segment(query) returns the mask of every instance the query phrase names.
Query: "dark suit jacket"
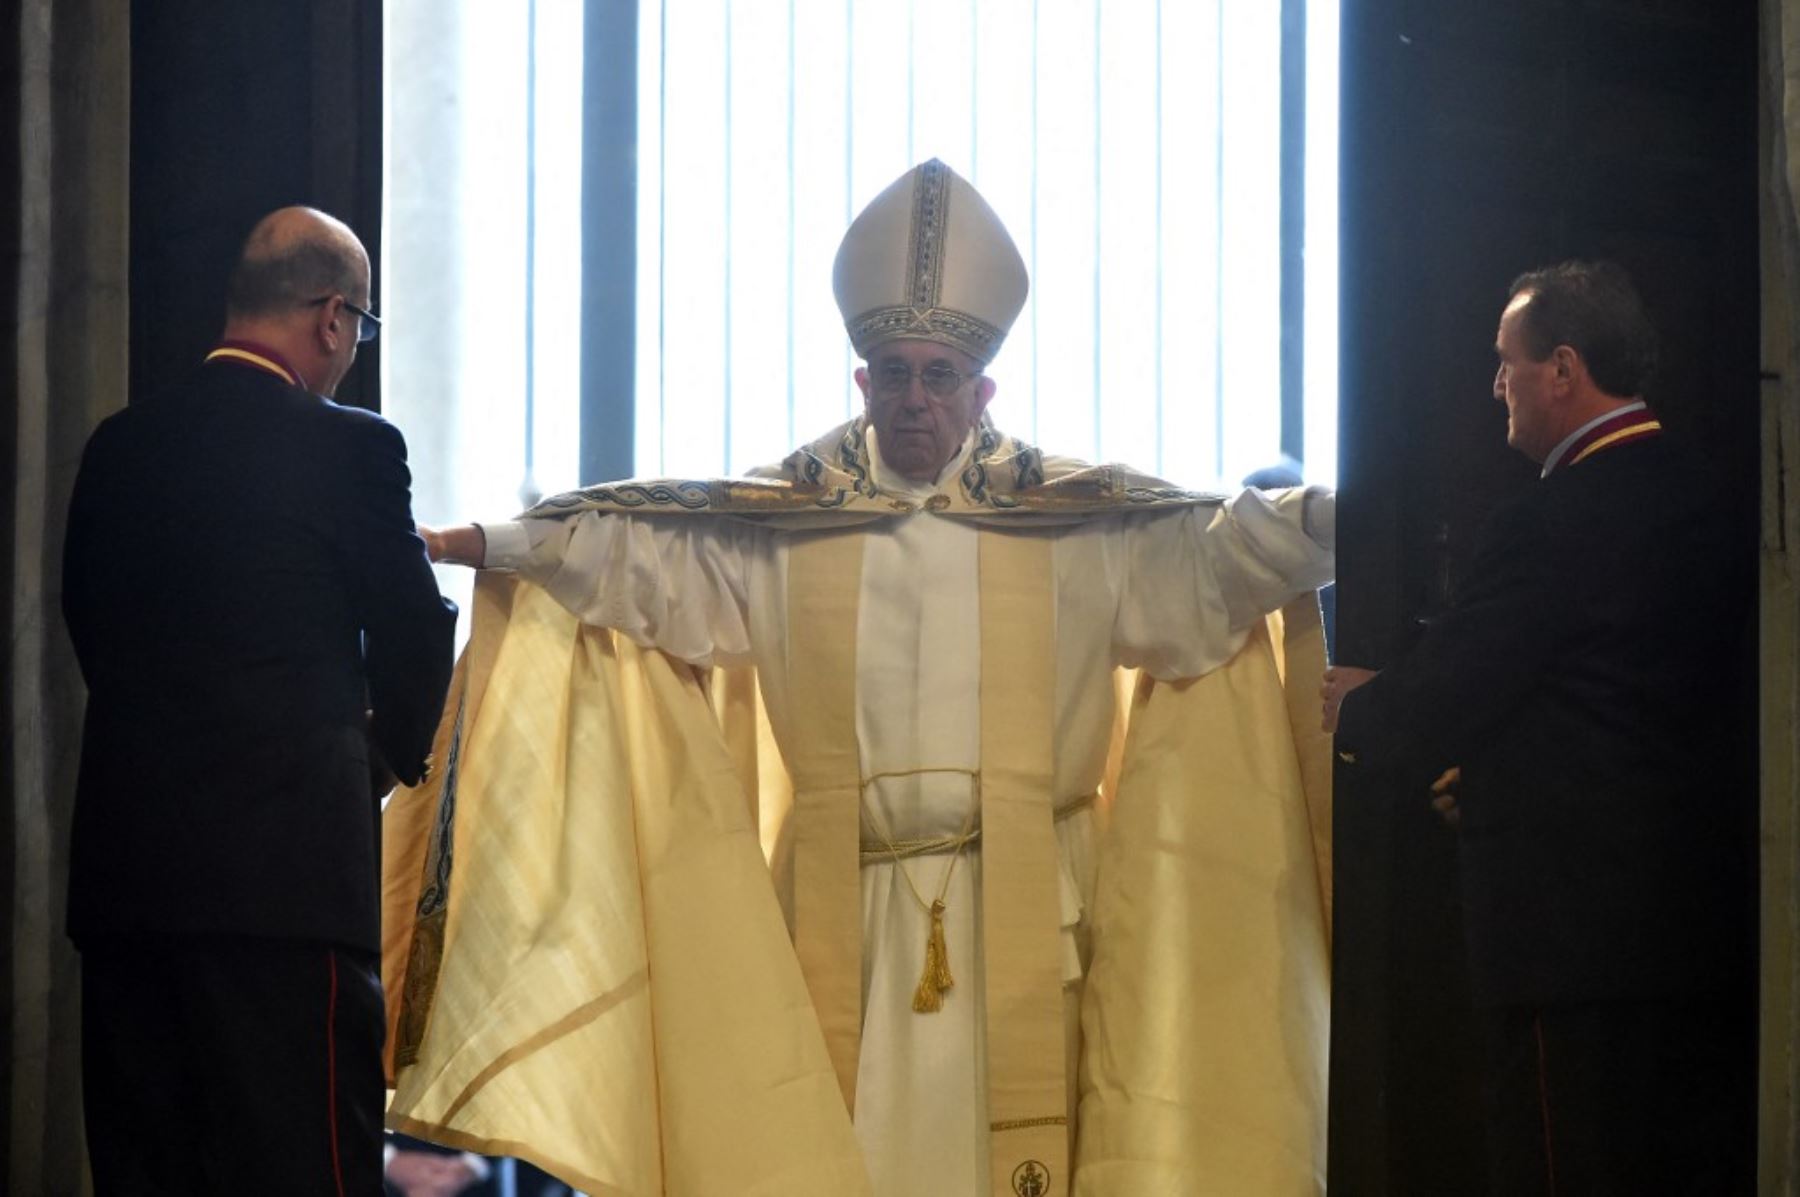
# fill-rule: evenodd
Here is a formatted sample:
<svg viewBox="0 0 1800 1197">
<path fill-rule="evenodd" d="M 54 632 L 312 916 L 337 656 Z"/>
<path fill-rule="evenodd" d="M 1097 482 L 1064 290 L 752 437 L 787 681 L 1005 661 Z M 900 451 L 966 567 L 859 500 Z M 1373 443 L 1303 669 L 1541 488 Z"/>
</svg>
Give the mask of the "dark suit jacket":
<svg viewBox="0 0 1800 1197">
<path fill-rule="evenodd" d="M 1706 989 L 1737 978 L 1751 926 L 1755 781 L 1745 771 L 1744 696 L 1754 593 L 1755 529 L 1722 501 L 1718 488 L 1666 437 L 1608 448 L 1535 484 L 1484 529 L 1455 610 L 1432 625 L 1413 651 L 1343 701 L 1337 748 L 1355 756 L 1357 769 L 1397 768 L 1402 793 L 1420 794 L 1442 768 L 1461 764 L 1461 873 L 1474 994 L 1480 1003 L 1600 1000 Z"/>
<path fill-rule="evenodd" d="M 412 520 L 404 442 L 397 429 L 372 413 L 335 404 L 254 367 L 221 360 L 203 367 L 193 381 L 135 404 L 100 424 L 85 450 L 72 501 L 64 558 L 63 607 L 89 691 L 73 832 L 68 932 L 77 941 L 133 933 L 234 934 L 319 940 L 378 950 L 378 807 L 370 786 L 370 741 L 402 780 L 419 779 L 449 678 L 456 608 L 440 596 Z"/>
</svg>

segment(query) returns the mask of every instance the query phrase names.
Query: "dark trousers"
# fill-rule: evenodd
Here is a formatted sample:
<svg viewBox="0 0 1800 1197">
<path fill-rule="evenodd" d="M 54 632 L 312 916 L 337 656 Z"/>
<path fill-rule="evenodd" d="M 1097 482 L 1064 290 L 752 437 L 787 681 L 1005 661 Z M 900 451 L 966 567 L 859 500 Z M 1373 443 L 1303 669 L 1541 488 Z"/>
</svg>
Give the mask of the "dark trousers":
<svg viewBox="0 0 1800 1197">
<path fill-rule="evenodd" d="M 88 1148 L 96 1194 L 282 1194 L 360 1197 L 381 1193 L 383 1089 L 380 1055 L 385 1029 L 378 963 L 372 954 L 326 944 L 244 938 L 148 937 L 87 942 L 81 945 L 83 1091 Z"/>
<path fill-rule="evenodd" d="M 1729 1197 L 1753 1193 L 1756 1122 L 1754 1006 L 1745 999 L 1706 998 L 1676 1000 L 1502 1007 L 1487 1011 L 1487 1131 L 1495 1197 L 1647 1197 Z"/>
</svg>

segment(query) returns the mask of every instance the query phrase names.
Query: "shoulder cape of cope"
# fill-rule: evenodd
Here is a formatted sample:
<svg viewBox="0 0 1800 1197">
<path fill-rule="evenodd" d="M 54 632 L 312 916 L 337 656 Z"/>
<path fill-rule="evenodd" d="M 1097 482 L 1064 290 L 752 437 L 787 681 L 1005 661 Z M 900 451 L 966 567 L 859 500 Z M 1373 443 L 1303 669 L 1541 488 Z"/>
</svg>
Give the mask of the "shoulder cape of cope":
<svg viewBox="0 0 1800 1197">
<path fill-rule="evenodd" d="M 793 452 L 766 476 L 702 480 L 642 479 L 600 484 L 546 498 L 524 513 L 522 518 L 558 518 L 590 510 L 654 514 L 720 515 L 801 527 L 816 523 L 843 523 L 909 514 L 922 508 L 943 514 L 998 521 L 1056 522 L 1127 511 L 1222 504 L 1223 495 L 1183 489 L 1118 464 L 1083 467 L 1047 480 L 1043 452 L 1000 431 L 984 419 L 978 429 L 975 451 L 953 485 L 922 503 L 881 492 L 874 483 L 864 440 L 865 420 L 860 416 Z"/>
</svg>

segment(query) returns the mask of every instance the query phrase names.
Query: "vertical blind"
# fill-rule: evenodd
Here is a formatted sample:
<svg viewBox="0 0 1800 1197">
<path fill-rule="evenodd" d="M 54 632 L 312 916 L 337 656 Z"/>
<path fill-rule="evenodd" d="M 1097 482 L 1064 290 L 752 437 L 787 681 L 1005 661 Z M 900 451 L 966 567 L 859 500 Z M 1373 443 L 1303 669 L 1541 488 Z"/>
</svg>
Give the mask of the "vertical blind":
<svg viewBox="0 0 1800 1197">
<path fill-rule="evenodd" d="M 1009 227 L 1031 271 L 1032 294 L 990 372 L 998 384 L 995 419 L 1053 452 L 1131 463 L 1194 486 L 1227 485 L 1280 457 L 1280 211 L 1281 3 L 1243 0 L 641 0 L 636 44 L 601 51 L 636 70 L 636 319 L 584 348 L 635 361 L 635 391 L 602 399 L 635 405 L 635 473 L 714 476 L 772 460 L 856 411 L 852 358 L 830 290 L 831 262 L 843 230 L 865 202 L 917 161 L 937 156 L 975 183 Z M 438 522 L 502 516 L 541 495 L 599 479 L 579 477 L 582 237 L 608 236 L 611 213 L 581 212 L 583 51 L 583 0 L 496 5 L 463 0 L 390 0 L 385 4 L 388 160 L 382 285 L 384 396 L 410 438 L 420 518 Z M 1336 0 L 1306 0 L 1304 435 L 1308 481 L 1333 482 L 1335 450 Z"/>
<path fill-rule="evenodd" d="M 637 472 L 706 476 L 770 461 L 856 410 L 851 358 L 830 288 L 830 265 L 841 234 L 860 207 L 915 162 L 937 156 L 975 183 L 1011 231 L 1032 273 L 1032 295 L 989 373 L 998 383 L 995 420 L 1055 452 L 1131 463 L 1195 485 L 1226 483 L 1279 459 L 1281 4 L 1216 0 L 644 0 L 639 23 Z M 1335 403 L 1314 401 L 1305 430 L 1335 417 Z M 1331 380 L 1309 369 L 1309 391 L 1329 390 Z M 1316 25 L 1335 13 L 1311 0 Z M 1308 358 L 1325 329 L 1309 325 Z"/>
<path fill-rule="evenodd" d="M 580 324 L 582 0 L 534 0 L 516 5 L 420 0 L 385 0 L 384 11 L 384 235 L 379 304 L 385 317 L 382 351 L 384 409 L 409 438 L 415 512 L 429 524 L 505 517 L 543 494 L 576 486 Z"/>
</svg>

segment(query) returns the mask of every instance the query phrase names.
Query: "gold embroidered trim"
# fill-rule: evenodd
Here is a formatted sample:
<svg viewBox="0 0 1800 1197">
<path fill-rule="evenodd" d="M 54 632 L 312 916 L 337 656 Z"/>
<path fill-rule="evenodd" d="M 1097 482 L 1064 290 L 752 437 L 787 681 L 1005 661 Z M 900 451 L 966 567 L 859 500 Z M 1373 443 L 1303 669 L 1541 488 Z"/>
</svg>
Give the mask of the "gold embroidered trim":
<svg viewBox="0 0 1800 1197">
<path fill-rule="evenodd" d="M 1037 1118 L 995 1121 L 990 1123 L 990 1132 L 998 1132 L 1052 1126 L 1067 1126 L 1067 1115 L 1056 1115 Z"/>
<path fill-rule="evenodd" d="M 863 443 L 867 419 L 860 416 L 790 454 L 781 465 L 781 477 L 706 480 L 654 479 L 613 482 L 547 497 L 519 518 L 559 518 L 587 510 L 678 515 L 725 515 L 799 527 L 820 527 L 815 516 L 849 523 L 910 513 L 914 504 L 896 505 L 872 483 Z M 1221 504 L 1225 496 L 1178 488 L 1120 466 L 1091 466 L 1046 482 L 1041 451 L 1000 432 L 983 416 L 976 452 L 959 477 L 960 486 L 937 497 L 948 502 L 944 516 L 1064 520 L 1126 510 Z"/>
</svg>

